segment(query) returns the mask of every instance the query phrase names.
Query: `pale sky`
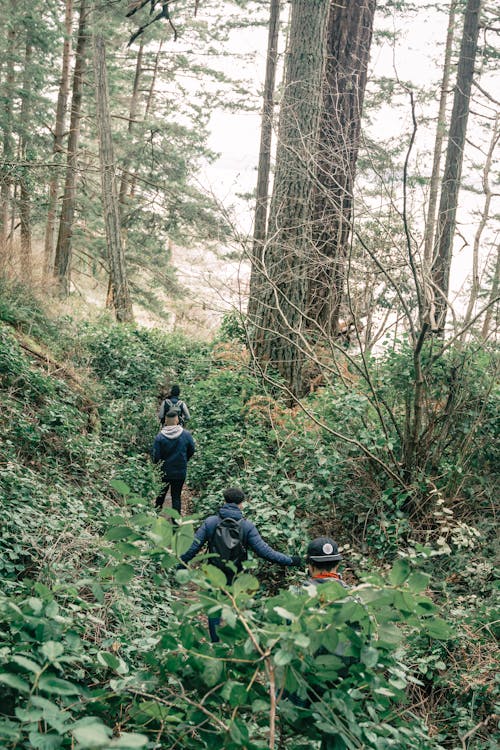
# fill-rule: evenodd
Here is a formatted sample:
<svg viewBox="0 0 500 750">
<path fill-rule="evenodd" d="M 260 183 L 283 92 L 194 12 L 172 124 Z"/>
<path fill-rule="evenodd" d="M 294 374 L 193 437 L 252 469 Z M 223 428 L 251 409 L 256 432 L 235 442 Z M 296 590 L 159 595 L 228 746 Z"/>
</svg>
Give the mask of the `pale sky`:
<svg viewBox="0 0 500 750">
<path fill-rule="evenodd" d="M 410 81 L 416 86 L 434 87 L 437 98 L 442 73 L 440 67 L 447 27 L 447 13 L 427 8 L 427 0 L 417 0 L 422 10 L 403 20 L 396 11 L 391 19 L 376 13 L 376 29 L 398 30 L 398 40 L 394 46 L 388 39 L 372 45 L 369 77 L 380 76 L 394 77 L 396 70 L 399 80 L 406 82 Z M 216 163 L 202 173 L 199 180 L 213 191 L 226 206 L 236 206 L 238 223 L 244 233 L 251 231 L 253 217 L 248 205 L 237 198 L 237 193 L 249 193 L 255 189 L 260 131 L 260 113 L 217 111 L 212 115 L 209 147 L 221 154 Z M 263 86 L 267 37 L 267 29 L 257 29 L 234 31 L 225 50 L 248 54 L 250 59 L 233 61 L 237 69 L 228 70 L 254 83 L 249 85 L 255 95 Z M 469 273 L 471 264 L 472 243 L 478 220 L 473 214 L 482 206 L 484 197 L 462 190 L 459 199 L 458 223 L 463 240 L 458 240 L 452 268 L 451 288 L 458 293 Z M 382 108 L 369 135 L 374 138 L 400 137 L 408 139 L 408 126 L 411 119 L 409 107 L 395 110 L 389 105 Z M 422 106 L 418 102 L 416 112 L 419 125 L 413 153 L 420 166 L 424 163 L 419 157 L 423 152 L 432 150 L 435 134 L 435 124 L 422 122 L 424 117 L 437 116 L 437 99 Z M 467 146 L 464 176 L 480 185 L 482 156 L 474 147 Z M 471 142 L 478 144 L 485 137 L 472 115 L 469 119 L 468 135 Z M 490 250 L 487 245 L 498 239 L 498 222 L 495 230 L 492 224 L 483 236 L 483 261 Z M 482 76 L 481 83 L 494 94 L 495 82 Z M 492 213 L 500 211 L 499 201 L 497 197 Z M 423 174 L 430 174 L 431 165 L 430 158 Z M 471 167 L 471 157 L 476 165 Z M 496 80 L 496 91 L 500 90 Z"/>
</svg>

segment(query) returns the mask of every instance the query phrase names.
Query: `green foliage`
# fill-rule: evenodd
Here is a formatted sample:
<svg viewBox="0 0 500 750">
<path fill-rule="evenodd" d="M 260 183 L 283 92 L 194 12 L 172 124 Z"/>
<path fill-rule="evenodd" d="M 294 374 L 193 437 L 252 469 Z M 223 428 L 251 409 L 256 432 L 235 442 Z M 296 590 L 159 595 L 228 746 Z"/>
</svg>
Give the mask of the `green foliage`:
<svg viewBox="0 0 500 750">
<path fill-rule="evenodd" d="M 494 529 L 489 511 L 494 493 L 496 392 L 491 387 L 491 358 L 485 353 L 462 352 L 435 363 L 427 351 L 429 401 L 446 400 L 459 375 L 461 387 L 443 445 L 437 447 L 447 410 L 428 411 L 435 460 L 404 490 L 338 434 L 355 438 L 386 463 L 402 455 L 396 430 L 383 431 L 372 393 L 361 380 L 350 388 L 322 389 L 304 402 L 310 415 L 281 403 L 249 372 L 246 352 L 230 330 L 212 348 L 159 332 L 112 325 L 107 320 L 79 325 L 70 320 L 52 323 L 27 299 L 17 312 L 11 289 L 0 296 L 3 322 L 0 328 L 0 585 L 0 678 L 4 699 L 0 712 L 0 743 L 4 748 L 153 747 L 157 743 L 187 748 L 268 747 L 275 695 L 278 739 L 291 750 L 314 747 L 451 748 L 480 723 L 470 750 L 490 750 L 496 686 L 494 681 L 496 610 Z M 219 570 L 200 555 L 193 568 L 174 573 L 180 554 L 188 548 L 201 516 L 220 505 L 223 486 L 242 485 L 249 497 L 245 510 L 268 543 L 290 553 L 304 552 L 309 536 L 326 532 L 344 544 L 345 579 L 362 584 L 349 593 L 333 582 L 314 591 L 301 588 L 302 575 L 250 560 L 243 574 L 227 588 Z M 194 418 L 190 424 L 199 449 L 188 470 L 194 516 L 173 521 L 150 510 L 159 480 L 147 457 L 157 426 L 155 415 L 160 391 L 178 381 Z M 403 344 L 399 352 L 369 363 L 373 387 L 399 420 L 404 413 L 412 364 Z M 64 364 L 55 371 L 23 345 L 28 332 L 47 337 L 31 344 L 54 352 L 53 331 L 58 333 L 57 356 Z M 222 615 L 221 644 L 209 644 L 205 616 Z"/>
</svg>

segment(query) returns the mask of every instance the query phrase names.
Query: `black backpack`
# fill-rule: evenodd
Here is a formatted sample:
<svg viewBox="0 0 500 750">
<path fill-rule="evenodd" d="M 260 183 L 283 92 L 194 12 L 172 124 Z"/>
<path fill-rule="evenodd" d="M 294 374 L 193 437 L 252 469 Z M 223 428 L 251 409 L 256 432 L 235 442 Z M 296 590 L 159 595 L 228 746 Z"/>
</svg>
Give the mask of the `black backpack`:
<svg viewBox="0 0 500 750">
<path fill-rule="evenodd" d="M 172 402 L 170 398 L 166 398 L 163 403 L 162 411 L 163 415 L 161 421 L 163 425 L 166 413 L 171 409 L 175 409 L 178 413 L 179 423 L 182 427 L 184 425 L 183 410 L 183 403 L 180 399 L 175 403 Z"/>
<path fill-rule="evenodd" d="M 209 548 L 209 552 L 218 556 L 209 562 L 220 568 L 226 575 L 229 583 L 235 575 L 233 569 L 223 563 L 232 562 L 238 571 L 241 567 L 241 563 L 247 559 L 247 550 L 244 543 L 242 523 L 244 519 L 242 518 L 238 520 L 230 517 L 224 518 L 221 517 L 208 543 Z"/>
</svg>

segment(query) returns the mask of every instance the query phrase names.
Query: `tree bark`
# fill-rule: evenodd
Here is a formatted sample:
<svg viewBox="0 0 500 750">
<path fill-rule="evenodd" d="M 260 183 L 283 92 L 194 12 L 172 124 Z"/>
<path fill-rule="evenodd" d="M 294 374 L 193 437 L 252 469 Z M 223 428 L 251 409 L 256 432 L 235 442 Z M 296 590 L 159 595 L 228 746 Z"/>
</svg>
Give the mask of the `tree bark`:
<svg viewBox="0 0 500 750">
<path fill-rule="evenodd" d="M 10 27 L 7 33 L 6 69 L 5 82 L 3 89 L 4 94 L 2 143 L 3 147 L 3 165 L 0 175 L 1 186 L 0 191 L 0 223 L 1 227 L 0 242 L 0 271 L 6 272 L 12 260 L 12 235 L 9 228 L 12 205 L 12 179 L 11 172 L 13 164 L 14 150 L 14 143 L 12 130 L 13 110 L 13 102 L 15 78 L 14 56 L 16 40 L 16 31 Z"/>
<path fill-rule="evenodd" d="M 293 0 L 284 89 L 280 114 L 276 168 L 269 219 L 268 240 L 262 251 L 262 258 L 258 271 L 264 282 L 250 292 L 257 300 L 255 319 L 254 352 L 263 367 L 268 363 L 277 367 L 294 395 L 302 395 L 302 374 L 304 359 L 304 315 L 311 236 L 311 211 L 321 112 L 322 87 L 325 68 L 325 44 L 330 0 Z"/>
<path fill-rule="evenodd" d="M 137 55 L 135 72 L 132 92 L 130 100 L 129 111 L 128 134 L 131 136 L 135 122 L 137 118 L 140 92 L 140 84 L 142 76 L 142 65 L 144 42 L 141 40 Z M 119 200 L 120 206 L 124 207 L 130 182 L 129 166 L 130 168 L 130 159 L 126 158 L 123 164 L 121 182 L 120 180 Z"/>
<path fill-rule="evenodd" d="M 344 285 L 345 268 L 352 218 L 354 177 L 359 146 L 361 119 L 366 84 L 376 0 L 334 0 L 331 5 L 328 25 L 326 75 L 320 136 L 321 140 L 314 211 L 313 243 L 316 257 L 312 259 L 312 268 L 308 288 L 307 312 L 315 329 L 319 328 L 319 335 L 331 339 L 336 336 Z"/>
<path fill-rule="evenodd" d="M 107 77 L 105 45 L 103 37 L 97 33 L 93 34 L 94 65 L 96 96 L 96 105 L 101 173 L 102 196 L 106 234 L 106 242 L 110 273 L 110 283 L 114 308 L 116 317 L 119 322 L 133 322 L 133 317 L 132 305 L 129 292 L 123 248 L 120 231 L 120 221 L 116 174 L 116 170 L 111 133 L 111 123 Z"/>
<path fill-rule="evenodd" d="M 250 287 L 254 291 L 259 284 L 258 271 L 262 261 L 262 250 L 266 235 L 269 191 L 269 181 L 271 157 L 275 83 L 278 51 L 280 7 L 280 0 L 270 0 L 270 15 L 268 35 L 268 42 L 261 125 L 261 133 L 258 165 L 253 245 L 252 255 L 254 259 L 252 263 Z M 251 317 L 255 316 L 257 300 L 253 295 L 249 297 L 248 312 Z"/>
<path fill-rule="evenodd" d="M 436 207 L 439 189 L 439 183 L 441 160 L 444 139 L 446 132 L 446 108 L 449 90 L 449 84 L 451 68 L 451 60 L 453 45 L 457 0 L 451 0 L 449 12 L 443 72 L 435 140 L 433 158 L 433 166 L 430 180 L 429 201 L 424 237 L 424 255 L 427 270 L 432 266 Z"/>
<path fill-rule="evenodd" d="M 70 63 L 72 44 L 73 0 L 66 0 L 65 7 L 65 35 L 63 49 L 61 69 L 61 75 L 57 100 L 53 147 L 52 152 L 54 162 L 59 163 L 63 150 L 64 130 L 70 81 Z M 52 173 L 49 185 L 47 218 L 44 245 L 44 280 L 46 281 L 53 272 L 54 268 L 54 243 L 56 223 L 57 198 L 59 187 L 59 174 L 57 166 Z"/>
<path fill-rule="evenodd" d="M 493 193 L 490 181 L 490 176 L 495 148 L 500 140 L 499 117 L 497 112 L 483 171 L 482 181 L 485 199 L 478 226 L 474 238 L 473 246 L 472 269 L 472 279 L 471 290 L 463 325 L 467 327 L 472 318 L 472 314 L 480 292 L 479 265 L 479 255 L 481 238 L 490 215 L 490 208 L 493 197 Z"/>
<path fill-rule="evenodd" d="M 432 270 L 432 278 L 435 291 L 435 320 L 431 322 L 432 328 L 443 333 L 446 321 L 450 271 L 456 223 L 456 215 L 469 110 L 469 105 L 477 48 L 481 0 L 467 0 L 454 97 L 438 215 L 436 238 L 437 249 Z"/>
<path fill-rule="evenodd" d="M 494 313 L 495 313 L 497 326 L 498 328 L 498 319 L 499 303 L 497 301 L 495 307 L 495 299 L 498 300 L 500 284 L 500 244 L 496 249 L 496 257 L 495 266 L 490 293 L 488 299 L 489 305 L 484 318 L 481 334 L 482 337 L 485 341 L 489 335 Z"/>
<path fill-rule="evenodd" d="M 55 272 L 58 284 L 59 295 L 66 297 L 69 293 L 71 268 L 72 244 L 72 233 L 75 209 L 78 162 L 78 151 L 80 132 L 81 111 L 83 94 L 83 85 L 86 63 L 85 57 L 88 40 L 87 24 L 88 0 L 81 0 L 80 5 L 78 34 L 73 77 L 73 84 L 71 110 L 65 181 L 55 258 Z"/>
<path fill-rule="evenodd" d="M 30 285 L 32 281 L 32 267 L 31 206 L 30 171 L 27 163 L 29 159 L 29 146 L 31 130 L 31 108 L 32 104 L 31 67 L 33 49 L 31 39 L 31 31 L 28 23 L 26 30 L 27 37 L 25 51 L 23 86 L 21 105 L 21 121 L 20 154 L 23 164 L 21 171 L 19 190 L 20 194 L 19 203 L 20 229 L 20 254 L 22 278 Z"/>
</svg>

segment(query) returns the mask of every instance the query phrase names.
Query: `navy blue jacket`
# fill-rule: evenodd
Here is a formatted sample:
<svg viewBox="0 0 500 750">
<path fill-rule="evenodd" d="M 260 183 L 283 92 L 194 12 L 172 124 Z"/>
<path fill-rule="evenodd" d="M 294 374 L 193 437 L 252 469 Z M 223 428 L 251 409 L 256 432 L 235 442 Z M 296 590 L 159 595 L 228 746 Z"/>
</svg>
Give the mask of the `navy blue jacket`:
<svg viewBox="0 0 500 750">
<path fill-rule="evenodd" d="M 213 515 L 206 518 L 200 528 L 196 531 L 194 540 L 190 548 L 181 556 L 181 560 L 186 563 L 190 561 L 198 552 L 202 547 L 212 536 L 221 518 L 231 517 L 237 520 L 243 518 L 242 512 L 238 505 L 233 503 L 226 503 L 219 510 L 219 515 Z M 271 547 L 263 540 L 254 524 L 250 520 L 244 519 L 241 526 L 242 532 L 242 540 L 245 547 L 252 549 L 259 557 L 283 566 L 292 566 L 292 558 L 275 550 Z"/>
<path fill-rule="evenodd" d="M 188 430 L 183 429 L 178 437 L 171 438 L 166 436 L 162 431 L 156 436 L 153 446 L 152 453 L 152 460 L 156 463 L 162 462 L 162 470 L 164 477 L 173 478 L 186 478 L 188 460 L 192 457 L 195 451 L 195 444 L 191 434 Z"/>
</svg>

